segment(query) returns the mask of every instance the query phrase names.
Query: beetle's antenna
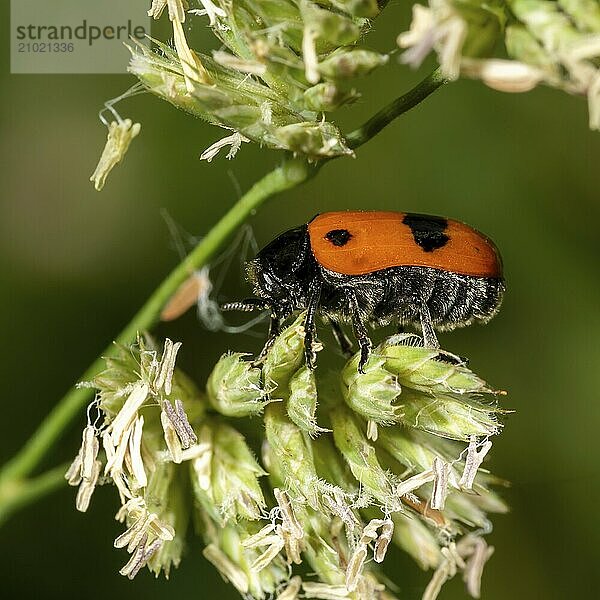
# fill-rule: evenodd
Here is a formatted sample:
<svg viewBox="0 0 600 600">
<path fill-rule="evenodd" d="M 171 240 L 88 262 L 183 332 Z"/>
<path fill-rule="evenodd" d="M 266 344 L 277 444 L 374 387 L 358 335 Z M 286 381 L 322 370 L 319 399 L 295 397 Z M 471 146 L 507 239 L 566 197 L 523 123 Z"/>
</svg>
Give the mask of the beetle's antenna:
<svg viewBox="0 0 600 600">
<path fill-rule="evenodd" d="M 222 331 L 233 334 L 245 332 L 264 319 L 265 315 L 261 314 L 244 324 L 237 326 L 228 325 L 221 314 L 222 309 L 214 299 L 218 293 L 231 266 L 233 258 L 238 254 L 237 250 L 241 247 L 242 266 L 250 248 L 257 249 L 251 226 L 245 225 L 240 231 L 236 237 L 226 250 L 219 255 L 211 265 L 206 265 L 201 269 L 190 273 L 189 277 L 180 287 L 164 308 L 161 314 L 161 319 L 165 321 L 175 320 L 196 304 L 198 318 L 209 331 Z M 181 227 L 165 209 L 162 213 L 174 247 L 181 261 L 185 258 L 187 246 L 193 247 L 200 241 L 201 237 L 192 235 Z M 213 284 L 210 275 L 216 265 L 219 265 L 219 274 L 217 279 Z M 228 310 L 243 310 L 248 311 L 248 309 L 233 308 Z"/>
</svg>

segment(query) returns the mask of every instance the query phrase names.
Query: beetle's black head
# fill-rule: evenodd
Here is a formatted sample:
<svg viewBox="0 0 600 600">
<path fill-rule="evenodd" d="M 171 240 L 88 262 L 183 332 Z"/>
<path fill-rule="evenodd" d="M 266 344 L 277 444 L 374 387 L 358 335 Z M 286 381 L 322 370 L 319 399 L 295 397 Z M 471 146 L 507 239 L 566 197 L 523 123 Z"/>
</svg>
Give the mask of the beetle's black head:
<svg viewBox="0 0 600 600">
<path fill-rule="evenodd" d="M 303 226 L 285 232 L 277 237 L 259 252 L 256 258 L 247 264 L 248 279 L 252 285 L 256 294 L 267 301 L 276 312 L 289 313 L 295 309 L 302 308 L 306 300 L 308 286 L 315 274 L 314 261 L 310 249 L 307 225 Z"/>
</svg>

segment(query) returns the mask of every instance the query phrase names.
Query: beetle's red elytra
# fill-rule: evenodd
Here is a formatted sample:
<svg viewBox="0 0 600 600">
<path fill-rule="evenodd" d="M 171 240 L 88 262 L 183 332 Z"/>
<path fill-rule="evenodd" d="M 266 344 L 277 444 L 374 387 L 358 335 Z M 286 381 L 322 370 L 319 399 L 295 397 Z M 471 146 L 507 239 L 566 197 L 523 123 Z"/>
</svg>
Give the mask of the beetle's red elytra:
<svg viewBox="0 0 600 600">
<path fill-rule="evenodd" d="M 282 322 L 296 311 L 306 310 L 305 335 L 306 364 L 313 369 L 315 357 L 313 346 L 316 336 L 315 318 L 318 313 L 330 325 L 343 351 L 350 352 L 351 345 L 340 324 L 350 321 L 361 352 L 359 371 L 363 371 L 372 346 L 366 326 L 411 325 L 421 328 L 425 347 L 439 347 L 435 330 L 449 330 L 476 322 L 485 323 L 495 315 L 500 306 L 505 289 L 500 254 L 491 240 L 466 224 L 442 217 L 390 211 L 348 211 L 319 214 L 306 224 L 282 233 L 264 248 L 247 265 L 248 277 L 258 297 L 223 305 L 223 310 L 269 310 L 271 315 L 270 332 L 262 356 L 279 333 Z"/>
<path fill-rule="evenodd" d="M 375 211 L 371 212 L 349 211 L 345 212 L 332 212 L 318 215 L 308 225 L 311 249 L 317 262 L 326 269 L 349 275 L 362 275 L 396 266 L 416 266 L 434 268 L 461 274 L 483 277 L 502 277 L 502 266 L 496 246 L 484 235 L 465 224 L 457 221 L 398 212 Z M 332 242 L 332 232 L 348 231 L 344 244 Z M 418 237 L 423 225 L 427 223 L 429 246 Z M 436 234 L 438 238 L 438 245 L 431 245 Z M 413 226 L 417 222 L 416 235 Z"/>
</svg>

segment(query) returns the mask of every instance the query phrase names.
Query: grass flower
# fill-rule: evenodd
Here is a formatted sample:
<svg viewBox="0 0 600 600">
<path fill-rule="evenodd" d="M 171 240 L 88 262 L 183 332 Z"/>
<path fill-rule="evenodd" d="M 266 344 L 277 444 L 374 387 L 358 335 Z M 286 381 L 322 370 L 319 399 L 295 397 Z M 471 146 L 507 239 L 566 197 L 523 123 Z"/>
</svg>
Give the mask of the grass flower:
<svg viewBox="0 0 600 600">
<path fill-rule="evenodd" d="M 208 148 L 202 157 L 211 160 L 223 144 L 231 143 L 232 150 L 227 158 L 232 158 L 242 141 L 252 141 L 271 148 L 288 150 L 312 160 L 352 154 L 345 139 L 334 123 L 324 119 L 325 115 L 358 96 L 348 85 L 355 78 L 365 75 L 387 61 L 387 55 L 361 47 L 361 37 L 369 30 L 369 20 L 380 12 L 376 0 L 358 0 L 317 3 L 306 0 L 295 2 L 285 0 L 264 4 L 249 1 L 229 2 L 218 0 L 201 2 L 202 8 L 186 12 L 182 1 L 154 2 L 148 14 L 159 19 L 167 5 L 173 26 L 175 50 L 156 41 L 155 51 L 141 46 L 132 47 L 130 70 L 149 91 L 200 118 L 234 132 L 231 136 Z M 189 48 L 182 26 L 208 16 L 208 24 L 223 46 L 211 55 Z"/>
<path fill-rule="evenodd" d="M 107 141 L 97 166 L 90 179 L 94 184 L 97 191 L 101 191 L 105 184 L 107 176 L 112 170 L 123 158 L 127 151 L 132 140 L 139 134 L 142 126 L 138 123 L 134 123 L 129 119 L 117 121 L 112 121 L 108 126 L 108 136 Z"/>
<path fill-rule="evenodd" d="M 495 0 L 491 2 L 482 2 L 458 0 L 428 0 L 428 6 L 414 4 L 411 28 L 398 36 L 398 45 L 406 50 L 402 56 L 403 62 L 417 68 L 432 50 L 436 52 L 443 73 L 451 80 L 463 76 L 480 79 L 491 88 L 506 92 L 526 92 L 541 83 L 587 97 L 589 109 L 589 124 L 591 129 L 600 129 L 600 74 L 598 63 L 600 52 L 600 5 L 590 0 Z M 502 52 L 512 60 L 497 55 L 497 48 L 503 44 Z"/>
<path fill-rule="evenodd" d="M 180 345 L 167 340 L 160 352 L 149 339 L 140 338 L 136 346 L 122 351 L 93 382 L 101 420 L 84 428 L 81 448 L 67 475 L 69 483 L 80 486 L 76 505 L 85 511 L 101 469 L 118 490 L 122 505 L 116 517 L 125 524 L 125 530 L 115 541 L 115 547 L 126 549 L 131 556 L 120 572 L 131 579 L 143 568 L 166 575 L 180 562 L 191 518 L 205 543 L 204 556 L 245 598 L 333 598 L 379 600 L 392 597 L 382 577 L 390 544 L 410 553 L 420 567 L 434 571 L 422 598 L 434 600 L 445 582 L 460 572 L 470 595 L 479 597 L 483 567 L 492 552 L 482 536 L 491 529 L 488 513 L 507 510 L 491 487 L 498 481 L 482 467 L 492 445 L 489 438 L 501 432 L 497 393 L 465 366 L 445 362 L 445 351 L 422 348 L 416 335 L 394 335 L 375 348 L 363 374 L 357 371 L 357 355 L 349 360 L 340 373 L 311 371 L 303 363 L 303 314 L 279 334 L 261 361 L 253 363 L 237 352 L 223 356 L 210 375 L 206 395 L 198 391 L 175 365 Z M 258 440 L 246 440 L 232 419 L 252 418 Z"/>
<path fill-rule="evenodd" d="M 200 8 L 191 8 L 186 0 L 154 0 L 147 15 L 160 20 L 166 12 L 172 27 L 173 47 L 153 39 L 153 49 L 138 43 L 132 44 L 129 71 L 138 78 L 140 87 L 211 124 L 232 132 L 204 150 L 200 158 L 210 162 L 222 148 L 230 146 L 227 158 L 232 159 L 245 141 L 273 149 L 287 151 L 312 163 L 341 156 L 354 156 L 352 135 L 346 136 L 335 124 L 334 111 L 360 98 L 352 83 L 388 62 L 389 54 L 368 49 L 363 41 L 386 3 L 369 0 L 330 0 L 326 2 L 280 0 L 264 3 L 247 0 L 199 0 Z M 397 36 L 397 43 L 404 51 L 400 61 L 417 69 L 431 52 L 436 53 L 442 74 L 450 82 L 462 76 L 480 79 L 489 87 L 504 92 L 527 92 L 542 83 L 588 98 L 590 128 L 600 130 L 600 79 L 598 63 L 600 52 L 600 7 L 592 0 L 489 0 L 427 0 L 427 4 L 414 3 L 411 27 Z M 139 134 L 140 124 L 120 119 L 109 124 L 108 141 L 91 179 L 99 191 L 104 186 L 107 175 L 123 157 L 132 139 Z M 222 47 L 211 53 L 190 47 L 186 32 L 200 20 L 206 23 Z"/>
</svg>

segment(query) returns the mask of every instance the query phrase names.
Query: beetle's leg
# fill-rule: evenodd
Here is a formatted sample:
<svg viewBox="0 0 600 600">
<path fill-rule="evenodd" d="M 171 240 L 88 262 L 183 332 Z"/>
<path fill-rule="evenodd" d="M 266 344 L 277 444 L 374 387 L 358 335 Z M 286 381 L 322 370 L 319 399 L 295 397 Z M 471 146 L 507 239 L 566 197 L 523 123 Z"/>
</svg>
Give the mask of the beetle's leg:
<svg viewBox="0 0 600 600">
<path fill-rule="evenodd" d="M 465 366 L 469 364 L 469 359 L 465 357 L 460 357 L 462 356 L 452 354 L 448 352 L 438 354 L 435 360 L 446 363 L 454 365 Z"/>
<path fill-rule="evenodd" d="M 270 316 L 269 330 L 267 340 L 265 344 L 258 357 L 256 362 L 262 361 L 265 357 L 268 351 L 272 346 L 277 338 L 280 332 L 281 318 L 273 311 Z"/>
<path fill-rule="evenodd" d="M 432 321 L 429 309 L 426 303 L 422 303 L 420 307 L 420 318 L 423 336 L 424 347 L 429 348 L 440 348 L 432 323 Z"/>
<path fill-rule="evenodd" d="M 427 305 L 423 302 L 420 312 L 424 346 L 426 348 L 431 348 L 436 349 L 440 347 L 439 343 L 432 325 L 430 313 Z M 440 352 L 436 358 L 436 360 L 458 365 L 465 365 L 468 363 L 468 359 L 446 352 Z"/>
<path fill-rule="evenodd" d="M 233 311 L 250 312 L 258 310 L 269 310 L 271 307 L 265 300 L 257 298 L 249 298 L 241 301 L 227 303 L 220 306 L 220 311 Z M 267 352 L 274 342 L 280 331 L 280 317 L 271 309 L 269 332 L 267 340 L 256 361 L 257 363 L 263 360 Z"/>
<path fill-rule="evenodd" d="M 220 306 L 220 310 L 224 312 L 227 311 L 232 311 L 251 312 L 257 310 L 266 310 L 270 308 L 268 304 L 265 300 L 257 298 L 249 298 L 241 301 L 226 303 Z"/>
<path fill-rule="evenodd" d="M 355 293 L 353 290 L 348 292 L 349 297 L 353 328 L 356 339 L 360 349 L 360 359 L 358 369 L 360 373 L 364 373 L 364 367 L 368 360 L 372 346 L 364 321 L 360 313 L 358 301 Z"/>
<path fill-rule="evenodd" d="M 313 349 L 313 345 L 316 337 L 315 316 L 319 304 L 321 289 L 321 281 L 316 278 L 311 283 L 309 290 L 309 294 L 307 306 L 307 312 L 304 326 L 305 330 L 305 335 L 304 339 L 305 347 L 305 359 L 307 367 L 311 370 L 315 368 L 316 354 Z"/>
<path fill-rule="evenodd" d="M 339 322 L 330 319 L 330 323 L 334 337 L 343 355 L 348 358 L 352 355 L 353 346 L 351 341 L 343 330 Z"/>
</svg>

